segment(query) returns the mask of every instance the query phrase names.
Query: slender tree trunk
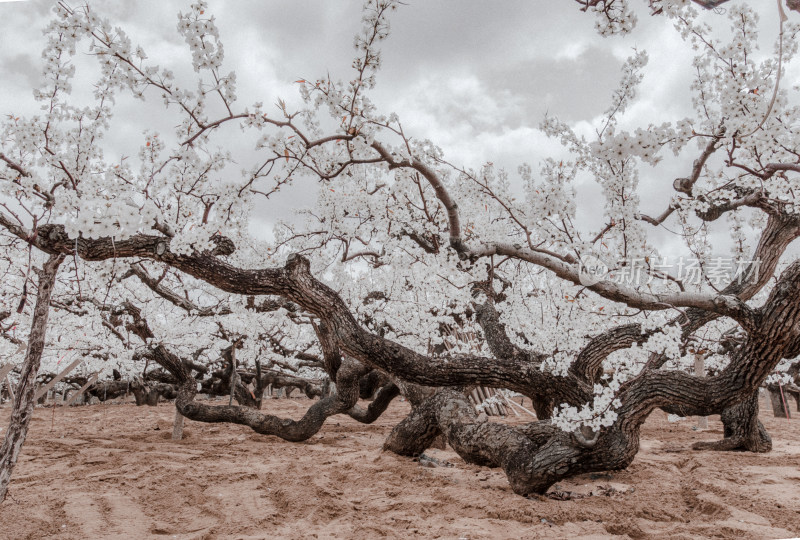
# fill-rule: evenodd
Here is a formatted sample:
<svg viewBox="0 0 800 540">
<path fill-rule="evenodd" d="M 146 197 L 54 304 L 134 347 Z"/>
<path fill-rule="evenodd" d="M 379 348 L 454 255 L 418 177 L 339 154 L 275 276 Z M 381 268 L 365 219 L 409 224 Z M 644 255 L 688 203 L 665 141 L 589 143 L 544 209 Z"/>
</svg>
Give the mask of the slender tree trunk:
<svg viewBox="0 0 800 540">
<path fill-rule="evenodd" d="M 50 257 L 39 274 L 38 292 L 25 359 L 13 404 L 11 419 L 0 452 L 0 504 L 4 501 L 11 475 L 26 437 L 30 420 L 34 409 L 35 381 L 37 377 L 44 346 L 51 294 L 54 287 L 58 268 L 63 259 L 62 255 Z"/>
<path fill-rule="evenodd" d="M 172 436 L 172 440 L 181 440 L 183 436 L 184 417 L 176 407 L 175 412 L 175 418 L 173 426 Z"/>
<path fill-rule="evenodd" d="M 263 396 L 264 390 L 262 378 L 262 370 L 260 360 L 256 358 L 255 362 L 256 372 L 256 376 L 253 382 L 254 390 L 254 394 L 256 405 L 256 409 L 260 410 L 262 408 L 263 400 Z M 288 391 L 287 394 L 288 397 Z"/>
</svg>

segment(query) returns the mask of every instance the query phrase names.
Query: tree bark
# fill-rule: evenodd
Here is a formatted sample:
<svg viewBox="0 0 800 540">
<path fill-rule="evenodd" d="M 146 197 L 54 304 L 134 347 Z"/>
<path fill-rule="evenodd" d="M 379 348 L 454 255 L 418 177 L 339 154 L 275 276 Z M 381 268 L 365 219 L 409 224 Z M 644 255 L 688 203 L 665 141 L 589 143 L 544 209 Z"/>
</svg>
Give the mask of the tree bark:
<svg viewBox="0 0 800 540">
<path fill-rule="evenodd" d="M 356 404 L 347 411 L 347 414 L 361 423 L 370 424 L 376 420 L 386 409 L 393 399 L 401 393 L 399 389 L 394 383 L 390 382 L 375 392 L 372 402 L 368 405 L 367 409 L 363 409 Z"/>
<path fill-rule="evenodd" d="M 768 452 L 772 449 L 772 442 L 770 436 L 758 418 L 759 406 L 759 392 L 757 389 L 745 400 L 740 403 L 724 409 L 721 416 L 724 428 L 724 438 L 718 441 L 710 442 L 698 442 L 692 447 L 696 450 L 714 450 L 719 451 L 742 450 L 761 453 Z"/>
<path fill-rule="evenodd" d="M 239 343 L 237 339 L 232 345 L 230 349 L 230 368 L 229 383 L 230 387 L 229 406 L 233 404 L 239 379 L 237 371 L 237 364 L 235 351 Z"/>
<path fill-rule="evenodd" d="M 137 406 L 157 406 L 159 399 L 163 394 L 168 400 L 170 394 L 175 398 L 175 391 L 173 386 L 165 383 L 151 383 L 142 381 L 139 379 L 135 379 L 129 383 L 130 389 L 134 396 L 135 400 Z"/>
<path fill-rule="evenodd" d="M 176 407 L 175 412 L 175 417 L 173 426 L 172 437 L 171 435 L 172 440 L 181 440 L 183 436 L 184 417 Z"/>
<path fill-rule="evenodd" d="M 522 430 L 500 423 L 489 422 L 485 414 L 478 414 L 464 394 L 451 389 L 441 389 L 416 408 L 392 430 L 384 445 L 384 449 L 405 456 L 417 456 L 429 448 L 440 433 L 444 435 L 448 443 L 466 462 L 503 469 L 514 492 L 523 495 L 546 492 L 553 483 L 566 476 L 583 472 L 598 460 L 582 459 L 585 448 L 571 439 L 571 435 L 559 430 L 547 422 L 537 423 Z M 610 452 L 602 458 L 603 470 L 626 467 L 636 452 L 627 452 L 625 461 L 617 462 Z"/>
<path fill-rule="evenodd" d="M 13 404 L 11 419 L 0 452 L 0 504 L 4 501 L 12 473 L 25 440 L 34 408 L 35 384 L 44 347 L 51 295 L 55 285 L 58 268 L 63 260 L 63 255 L 51 255 L 39 273 L 38 291 L 26 354 Z"/>
</svg>

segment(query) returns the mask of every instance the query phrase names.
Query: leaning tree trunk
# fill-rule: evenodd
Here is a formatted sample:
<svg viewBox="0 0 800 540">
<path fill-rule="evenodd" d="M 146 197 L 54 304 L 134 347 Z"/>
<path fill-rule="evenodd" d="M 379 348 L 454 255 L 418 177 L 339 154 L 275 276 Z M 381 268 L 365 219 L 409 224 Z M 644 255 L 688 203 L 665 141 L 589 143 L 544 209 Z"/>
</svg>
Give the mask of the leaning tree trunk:
<svg viewBox="0 0 800 540">
<path fill-rule="evenodd" d="M 20 379 L 14 400 L 11 418 L 2 447 L 0 447 L 0 504 L 4 501 L 12 472 L 26 437 L 30 420 L 34 409 L 35 382 L 37 377 L 44 346 L 51 294 L 54 286 L 58 268 L 63 259 L 62 255 L 50 257 L 39 274 L 38 292 L 25 360 L 22 367 Z"/>
<path fill-rule="evenodd" d="M 758 389 L 745 400 L 722 411 L 721 418 L 724 428 L 724 438 L 718 441 L 697 443 L 692 447 L 697 450 L 716 450 L 720 451 L 743 450 L 762 453 L 772 450 L 772 439 L 758 418 L 759 408 L 759 391 Z"/>
</svg>

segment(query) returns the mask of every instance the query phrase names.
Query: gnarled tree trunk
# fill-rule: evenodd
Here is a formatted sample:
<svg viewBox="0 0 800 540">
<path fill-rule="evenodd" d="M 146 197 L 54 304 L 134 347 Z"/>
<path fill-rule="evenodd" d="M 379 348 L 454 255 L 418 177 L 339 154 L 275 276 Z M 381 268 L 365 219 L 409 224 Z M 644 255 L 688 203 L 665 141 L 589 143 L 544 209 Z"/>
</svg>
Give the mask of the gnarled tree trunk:
<svg viewBox="0 0 800 540">
<path fill-rule="evenodd" d="M 697 450 L 717 450 L 721 451 L 736 450 L 744 450 L 754 452 L 769 452 L 772 448 L 772 439 L 758 418 L 759 408 L 759 391 L 755 390 L 746 400 L 723 410 L 721 417 L 724 427 L 724 437 L 721 441 L 695 443 L 693 448 Z"/>
<path fill-rule="evenodd" d="M 543 493 L 558 480 L 581 473 L 624 468 L 631 463 L 639 448 L 639 430 L 650 413 L 657 407 L 688 411 L 689 415 L 707 415 L 716 410 L 729 410 L 727 424 L 737 428 L 752 420 L 749 436 L 755 431 L 763 447 L 766 433 L 755 417 L 758 388 L 782 358 L 794 358 L 800 351 L 800 260 L 787 269 L 761 309 L 744 311 L 739 321 L 748 331 L 747 341 L 732 356 L 729 366 L 715 377 L 698 377 L 677 371 L 664 371 L 648 367 L 638 376 L 623 384 L 617 396 L 620 402 L 617 421 L 593 434 L 578 430 L 572 433 L 552 432 L 552 426 L 534 424 L 525 430 L 488 422 L 477 415 L 464 395 L 454 390 L 441 389 L 413 410 L 411 414 L 393 430 L 386 442 L 385 448 L 403 455 L 417 455 L 426 449 L 441 431 L 451 446 L 467 462 L 503 468 L 514 491 L 520 494 Z"/>
<path fill-rule="evenodd" d="M 154 360 L 171 373 L 178 382 L 176 406 L 178 412 L 191 420 L 203 422 L 227 422 L 245 425 L 261 434 L 274 435 L 289 441 L 305 441 L 318 432 L 329 416 L 345 413 L 362 422 L 371 423 L 387 408 L 392 399 L 398 395 L 398 389 L 391 381 L 382 387 L 366 410 L 357 406 L 360 393 L 360 379 L 370 373 L 371 369 L 351 358 L 342 359 L 340 351 L 325 324 L 317 324 L 315 328 L 326 358 L 326 363 L 336 380 L 336 390 L 329 396 L 322 398 L 311 406 L 300 420 L 283 419 L 272 415 L 261 413 L 252 408 L 232 405 L 218 406 L 203 404 L 193 401 L 197 391 L 196 381 L 191 375 L 191 371 L 181 359 L 167 350 L 162 343 L 152 349 Z"/>
</svg>

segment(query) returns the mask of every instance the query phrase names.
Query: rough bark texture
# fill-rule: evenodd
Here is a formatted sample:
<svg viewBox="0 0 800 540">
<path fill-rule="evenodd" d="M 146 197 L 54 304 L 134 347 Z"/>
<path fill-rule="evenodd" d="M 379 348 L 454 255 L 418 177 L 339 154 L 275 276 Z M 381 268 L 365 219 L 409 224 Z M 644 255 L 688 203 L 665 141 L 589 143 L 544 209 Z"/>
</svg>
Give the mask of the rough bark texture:
<svg viewBox="0 0 800 540">
<path fill-rule="evenodd" d="M 419 455 L 441 431 L 448 442 L 466 461 L 503 468 L 514 491 L 520 494 L 542 493 L 559 479 L 586 472 L 621 469 L 628 466 L 638 451 L 640 427 L 649 414 L 657 407 L 679 409 L 690 415 L 707 415 L 716 410 L 726 410 L 731 444 L 737 439 L 737 430 L 754 418 L 758 388 L 781 359 L 795 357 L 800 351 L 800 262 L 795 262 L 781 276 L 778 283 L 763 306 L 752 314 L 747 340 L 732 356 L 729 366 L 714 377 L 698 377 L 684 373 L 648 369 L 623 385 L 618 395 L 621 402 L 616 423 L 595 433 L 577 431 L 571 434 L 534 430 L 535 437 L 526 436 L 521 430 L 487 422 L 477 415 L 464 396 L 454 390 L 441 390 L 417 408 L 392 431 L 384 448 L 403 455 Z M 743 436 L 763 451 L 767 446 L 768 435 L 758 423 L 752 423 Z M 749 396 L 745 406 L 734 407 Z"/>
<path fill-rule="evenodd" d="M 369 424 L 378 419 L 380 415 L 384 412 L 393 399 L 400 394 L 400 389 L 393 382 L 389 382 L 374 393 L 373 399 L 366 409 L 362 408 L 357 404 L 347 411 L 347 414 L 354 419 L 362 423 Z"/>
<path fill-rule="evenodd" d="M 176 407 L 175 416 L 171 438 L 173 440 L 181 440 L 183 436 L 184 417 L 183 417 Z"/>
<path fill-rule="evenodd" d="M 781 258 L 788 247 L 800 234 L 800 222 L 796 216 L 786 215 L 772 208 L 764 207 L 768 215 L 767 225 L 762 233 L 755 251 L 751 259 L 761 263 L 756 272 L 747 271 L 745 279 L 732 281 L 721 293 L 734 295 L 743 300 L 749 300 L 766 285 L 775 272 Z M 765 429 L 757 419 L 758 404 L 756 399 L 754 406 L 746 403 L 731 405 L 731 411 L 727 408 L 712 411 L 707 414 L 718 414 L 727 419 L 725 439 L 714 449 L 725 450 L 751 449 L 756 452 L 768 452 L 771 448 L 771 441 Z M 681 316 L 673 321 L 682 324 L 684 338 L 688 337 L 703 326 L 718 318 L 717 314 L 697 309 L 688 309 L 685 316 Z M 686 416 L 686 410 L 677 410 L 667 406 L 665 411 Z M 653 363 L 653 368 L 659 368 L 667 358 L 662 357 Z M 732 436 L 727 435 L 729 430 Z"/>
<path fill-rule="evenodd" d="M 126 395 L 130 390 L 130 381 L 104 381 L 92 384 L 85 392 L 87 396 L 95 397 L 100 401 L 104 401 Z"/>
<path fill-rule="evenodd" d="M 572 466 L 579 463 L 584 449 L 572 440 L 570 434 L 562 432 L 548 423 L 520 429 L 498 423 L 488 422 L 486 415 L 479 415 L 466 397 L 457 390 L 442 389 L 412 411 L 410 415 L 395 427 L 384 444 L 384 449 L 406 456 L 419 456 L 442 433 L 452 448 L 467 462 L 490 467 L 502 467 L 513 490 L 522 495 L 542 493 L 568 472 L 576 474 L 581 468 Z"/>
<path fill-rule="evenodd" d="M 35 403 L 36 379 L 44 347 L 51 295 L 55 284 L 58 268 L 63 259 L 62 255 L 52 255 L 39 273 L 38 291 L 26 354 L 13 404 L 11 417 L 0 452 L 0 505 L 4 501 L 12 473 L 27 434 Z"/>
<path fill-rule="evenodd" d="M 758 418 L 759 404 L 758 405 L 759 392 L 757 389 L 745 400 L 724 410 L 721 416 L 724 428 L 724 438 L 720 441 L 696 443 L 693 448 L 697 450 L 716 450 L 720 451 L 743 450 L 754 452 L 769 452 L 772 448 L 771 438 Z"/>
</svg>

